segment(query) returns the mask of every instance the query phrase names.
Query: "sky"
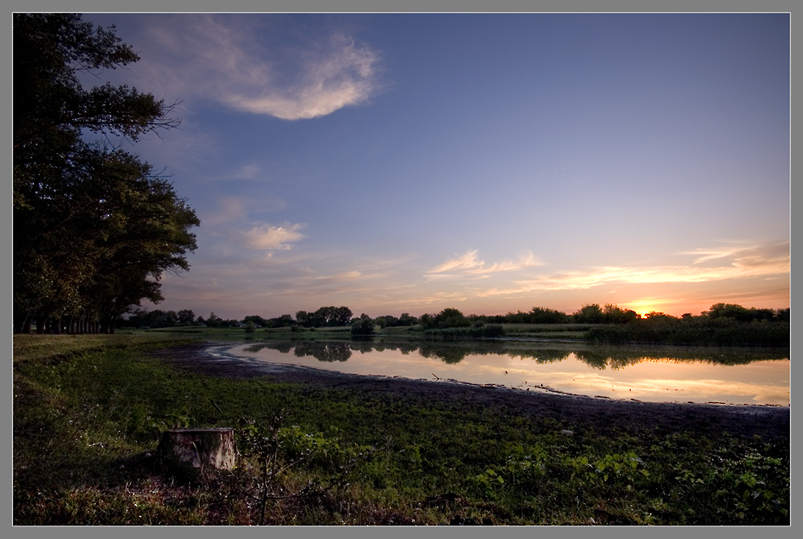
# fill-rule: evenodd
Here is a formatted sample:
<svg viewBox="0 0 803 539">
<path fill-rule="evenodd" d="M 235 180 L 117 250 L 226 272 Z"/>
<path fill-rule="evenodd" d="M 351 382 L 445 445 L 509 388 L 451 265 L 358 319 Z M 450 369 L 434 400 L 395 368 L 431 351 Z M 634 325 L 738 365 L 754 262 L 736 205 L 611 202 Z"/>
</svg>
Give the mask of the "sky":
<svg viewBox="0 0 803 539">
<path fill-rule="evenodd" d="M 190 271 L 162 275 L 163 303 L 142 306 L 236 319 L 256 314 L 267 318 L 339 305 L 371 316 L 434 313 L 451 306 L 467 314 L 501 314 L 543 307 L 571 313 L 590 303 L 615 304 L 642 313 L 697 314 L 720 302 L 762 308 L 790 307 L 790 40 L 789 14 L 92 14 L 83 19 L 115 30 L 140 56 L 140 62 L 83 80 L 85 86 L 105 83 L 126 84 L 174 104 L 181 126 L 122 146 L 164 173 L 199 216 L 198 249 L 188 256 Z"/>
</svg>

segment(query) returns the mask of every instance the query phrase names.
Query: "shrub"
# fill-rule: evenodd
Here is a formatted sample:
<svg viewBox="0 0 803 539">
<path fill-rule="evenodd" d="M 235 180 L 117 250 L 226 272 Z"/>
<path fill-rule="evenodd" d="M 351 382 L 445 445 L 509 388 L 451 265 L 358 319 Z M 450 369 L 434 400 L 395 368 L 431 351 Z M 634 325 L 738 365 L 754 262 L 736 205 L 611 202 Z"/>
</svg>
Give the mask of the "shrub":
<svg viewBox="0 0 803 539">
<path fill-rule="evenodd" d="M 361 336 L 372 335 L 374 332 L 374 323 L 371 319 L 366 317 L 355 320 L 351 325 L 351 334 Z"/>
</svg>

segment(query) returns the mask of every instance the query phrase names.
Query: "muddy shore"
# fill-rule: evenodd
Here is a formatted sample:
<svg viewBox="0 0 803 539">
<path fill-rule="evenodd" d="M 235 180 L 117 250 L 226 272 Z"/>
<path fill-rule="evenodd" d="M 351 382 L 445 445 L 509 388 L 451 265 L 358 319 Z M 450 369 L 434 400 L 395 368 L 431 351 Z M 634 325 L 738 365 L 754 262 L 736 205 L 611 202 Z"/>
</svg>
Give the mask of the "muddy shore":
<svg viewBox="0 0 803 539">
<path fill-rule="evenodd" d="M 726 432 L 739 437 L 758 435 L 767 440 L 789 439 L 790 407 L 775 406 L 672 403 L 654 403 L 531 391 L 439 381 L 429 381 L 390 377 L 354 375 L 288 365 L 271 364 L 257 360 L 209 353 L 209 343 L 198 343 L 180 347 L 156 350 L 153 355 L 178 368 L 209 376 L 247 379 L 262 377 L 275 381 L 303 384 L 310 390 L 337 389 L 372 398 L 406 399 L 414 402 L 426 401 L 433 404 L 455 404 L 468 401 L 493 408 L 500 413 L 510 412 L 553 419 L 576 429 L 590 428 L 599 433 L 621 430 L 637 432 L 645 429 L 663 431 L 681 431 L 717 436 Z"/>
</svg>

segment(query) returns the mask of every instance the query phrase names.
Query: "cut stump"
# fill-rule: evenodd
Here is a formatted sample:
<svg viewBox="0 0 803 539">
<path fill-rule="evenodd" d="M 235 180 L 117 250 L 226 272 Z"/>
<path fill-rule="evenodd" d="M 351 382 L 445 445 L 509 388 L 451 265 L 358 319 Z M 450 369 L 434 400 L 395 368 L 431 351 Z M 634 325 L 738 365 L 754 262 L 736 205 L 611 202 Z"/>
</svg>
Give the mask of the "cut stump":
<svg viewBox="0 0 803 539">
<path fill-rule="evenodd" d="M 203 469 L 233 470 L 235 466 L 235 451 L 234 432 L 231 427 L 198 429 L 194 428 L 182 428 L 165 431 L 162 435 L 157 451 L 163 464 L 174 473 L 185 475 L 198 473 Z"/>
</svg>

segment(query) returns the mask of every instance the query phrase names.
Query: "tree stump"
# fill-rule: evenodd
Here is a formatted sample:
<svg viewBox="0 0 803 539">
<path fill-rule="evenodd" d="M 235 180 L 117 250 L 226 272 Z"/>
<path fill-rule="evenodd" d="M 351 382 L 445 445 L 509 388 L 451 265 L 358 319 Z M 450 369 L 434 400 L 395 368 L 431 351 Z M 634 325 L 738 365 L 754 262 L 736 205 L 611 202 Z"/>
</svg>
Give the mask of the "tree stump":
<svg viewBox="0 0 803 539">
<path fill-rule="evenodd" d="M 235 449 L 234 432 L 231 427 L 198 429 L 194 428 L 182 428 L 165 431 L 162 435 L 157 451 L 162 463 L 172 472 L 181 475 L 191 475 L 199 473 L 204 469 L 233 470 L 235 466 Z"/>
</svg>

